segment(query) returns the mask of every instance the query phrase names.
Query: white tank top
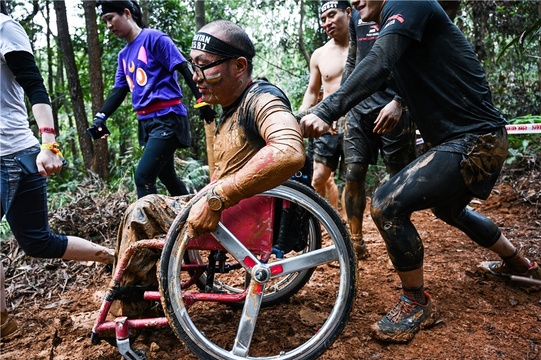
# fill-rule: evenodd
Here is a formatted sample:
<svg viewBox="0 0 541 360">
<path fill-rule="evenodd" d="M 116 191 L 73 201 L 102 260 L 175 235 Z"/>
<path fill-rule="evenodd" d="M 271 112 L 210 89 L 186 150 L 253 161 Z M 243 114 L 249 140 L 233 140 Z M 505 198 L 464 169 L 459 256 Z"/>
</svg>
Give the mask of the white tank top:
<svg viewBox="0 0 541 360">
<path fill-rule="evenodd" d="M 38 141 L 32 132 L 29 127 L 28 116 L 24 100 L 25 95 L 23 89 L 17 82 L 13 74 L 6 64 L 5 58 L 5 54 L 15 51 L 26 51 L 32 54 L 32 51 L 28 37 L 21 25 L 16 22 L 6 15 L 0 13 L 0 156 L 4 156 L 12 154 L 28 148 L 38 143 Z"/>
</svg>

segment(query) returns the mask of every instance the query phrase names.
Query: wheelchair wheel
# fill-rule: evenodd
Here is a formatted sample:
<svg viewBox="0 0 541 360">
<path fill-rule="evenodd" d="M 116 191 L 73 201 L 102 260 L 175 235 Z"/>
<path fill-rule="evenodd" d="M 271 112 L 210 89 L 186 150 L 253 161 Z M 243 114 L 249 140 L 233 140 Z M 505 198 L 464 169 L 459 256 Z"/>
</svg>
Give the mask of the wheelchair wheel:
<svg viewBox="0 0 541 360">
<path fill-rule="evenodd" d="M 240 265 L 238 269 L 246 274 L 239 280 L 238 274 L 230 274 L 220 282 L 225 285 L 223 292 L 214 292 L 207 294 L 192 282 L 193 286 L 186 288 L 186 282 L 190 277 L 183 260 L 190 257 L 196 263 L 205 259 L 193 258 L 205 252 L 194 253 L 188 247 L 189 239 L 186 234 L 184 224 L 189 212 L 189 207 L 177 217 L 167 236 L 160 264 L 160 289 L 165 313 L 176 336 L 200 359 L 313 359 L 318 357 L 333 343 L 343 330 L 351 312 L 356 290 L 357 264 L 347 231 L 338 214 L 328 203 L 309 188 L 297 182 L 290 181 L 260 195 L 286 200 L 296 204 L 307 210 L 314 218 L 311 225 L 316 234 L 318 225 L 327 233 L 318 246 L 315 234 L 313 244 L 308 243 L 303 251 L 289 253 L 286 257 L 268 262 L 261 261 L 253 254 L 221 223 L 213 235 L 226 250 L 226 256 Z M 249 279 L 246 296 L 242 299 L 243 309 L 235 309 L 223 304 L 221 297 L 245 290 L 245 279 Z M 274 291 L 268 291 L 276 283 L 295 275 L 299 281 L 284 280 L 285 286 Z M 330 291 L 322 291 L 322 283 L 334 288 Z M 279 340 L 271 342 L 267 340 L 270 336 Z M 277 306 L 269 306 L 277 302 L 283 302 Z"/>
</svg>

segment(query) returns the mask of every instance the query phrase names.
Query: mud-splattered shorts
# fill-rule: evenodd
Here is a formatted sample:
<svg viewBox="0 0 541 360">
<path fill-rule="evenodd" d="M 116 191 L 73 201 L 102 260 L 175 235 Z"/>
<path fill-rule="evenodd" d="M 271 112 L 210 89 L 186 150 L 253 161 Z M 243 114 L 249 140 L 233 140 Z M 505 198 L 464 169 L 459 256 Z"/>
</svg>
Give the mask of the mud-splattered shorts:
<svg viewBox="0 0 541 360">
<path fill-rule="evenodd" d="M 341 117 L 335 124 L 336 125 L 335 129 L 337 133 L 333 135 L 328 132 L 323 134 L 321 137 L 314 139 L 313 143 L 314 147 L 314 152 L 313 157 L 314 161 L 321 163 L 330 168 L 334 173 L 340 164 L 340 168 L 339 174 L 343 172 L 343 142 L 345 122 L 345 117 Z M 342 163 L 340 163 L 340 159 L 342 159 Z"/>
<path fill-rule="evenodd" d="M 462 160 L 460 164 L 460 171 L 465 184 L 474 196 L 483 199 L 487 199 L 502 169 L 504 162 L 508 155 L 508 142 L 506 129 L 502 128 L 500 130 L 481 135 L 471 134 L 467 134 L 462 137 L 437 146 L 428 151 L 439 151 L 454 152 L 462 154 Z"/>
<path fill-rule="evenodd" d="M 346 125 L 344 135 L 344 160 L 346 165 L 356 163 L 376 164 L 380 152 L 385 164 L 395 168 L 402 168 L 415 158 L 415 126 L 408 113 L 405 111 L 394 129 L 382 135 L 375 134 L 373 131 L 374 127 L 374 122 L 379 114 L 379 110 L 369 115 L 362 115 L 357 113 L 349 112 L 346 117 Z"/>
</svg>

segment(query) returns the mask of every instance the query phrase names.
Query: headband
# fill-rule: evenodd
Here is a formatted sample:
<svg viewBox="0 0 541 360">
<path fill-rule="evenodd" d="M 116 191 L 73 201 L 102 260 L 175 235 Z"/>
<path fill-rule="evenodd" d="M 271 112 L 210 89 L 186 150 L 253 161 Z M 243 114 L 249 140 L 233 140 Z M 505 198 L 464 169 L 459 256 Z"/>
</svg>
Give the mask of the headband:
<svg viewBox="0 0 541 360">
<path fill-rule="evenodd" d="M 244 51 L 237 48 L 207 33 L 203 32 L 197 32 L 194 36 L 192 43 L 191 49 L 198 50 L 226 57 L 236 58 L 237 57 L 246 57 L 249 61 L 253 57 Z"/>
<path fill-rule="evenodd" d="M 96 5 L 98 14 L 98 16 L 102 16 L 104 14 L 115 12 L 120 12 L 127 8 L 132 12 L 133 4 L 129 1 L 103 1 L 105 2 L 100 2 Z"/>
<path fill-rule="evenodd" d="M 320 10 L 320 15 L 327 11 L 331 9 L 339 8 L 344 10 L 350 7 L 349 2 L 347 1 L 329 1 L 322 4 Z"/>
</svg>

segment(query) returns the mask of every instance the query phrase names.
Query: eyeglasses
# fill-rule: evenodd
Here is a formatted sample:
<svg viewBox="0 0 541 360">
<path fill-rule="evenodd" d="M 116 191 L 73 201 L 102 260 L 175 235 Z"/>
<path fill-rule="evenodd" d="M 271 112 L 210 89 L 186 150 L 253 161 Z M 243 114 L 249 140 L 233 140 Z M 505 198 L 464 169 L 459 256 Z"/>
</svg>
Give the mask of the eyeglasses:
<svg viewBox="0 0 541 360">
<path fill-rule="evenodd" d="M 192 60 L 188 60 L 188 65 L 193 73 L 195 73 L 199 78 L 203 80 L 207 80 L 205 74 L 204 75 L 204 70 L 206 70 L 221 64 L 229 60 L 234 59 L 231 57 L 226 57 L 221 59 L 220 59 L 205 65 L 198 65 L 193 63 Z"/>
</svg>

